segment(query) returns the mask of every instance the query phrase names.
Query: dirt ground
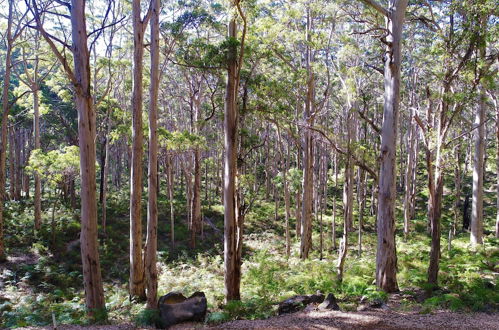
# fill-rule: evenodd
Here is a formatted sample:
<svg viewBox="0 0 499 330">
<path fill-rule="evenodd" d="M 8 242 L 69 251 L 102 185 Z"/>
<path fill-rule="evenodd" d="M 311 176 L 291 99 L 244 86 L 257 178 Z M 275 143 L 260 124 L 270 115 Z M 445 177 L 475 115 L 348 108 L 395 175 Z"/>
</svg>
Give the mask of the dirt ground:
<svg viewBox="0 0 499 330">
<path fill-rule="evenodd" d="M 482 330 L 499 329 L 499 313 L 476 313 L 472 314 L 443 311 L 439 311 L 428 314 L 420 314 L 416 312 L 400 312 L 382 309 L 370 309 L 360 312 L 323 311 L 313 310 L 273 317 L 265 320 L 242 320 L 234 321 L 215 326 L 208 326 L 198 323 L 189 323 L 176 325 L 170 329 L 204 329 L 208 328 L 215 329 L 392 329 L 478 329 Z M 56 328 L 63 330 L 98 329 L 103 330 L 118 330 L 141 329 L 125 323 L 124 325 L 114 325 L 87 327 L 60 325 Z M 40 328 L 28 327 L 20 329 L 26 330 L 43 329 L 52 329 L 52 327 L 46 327 Z"/>
</svg>

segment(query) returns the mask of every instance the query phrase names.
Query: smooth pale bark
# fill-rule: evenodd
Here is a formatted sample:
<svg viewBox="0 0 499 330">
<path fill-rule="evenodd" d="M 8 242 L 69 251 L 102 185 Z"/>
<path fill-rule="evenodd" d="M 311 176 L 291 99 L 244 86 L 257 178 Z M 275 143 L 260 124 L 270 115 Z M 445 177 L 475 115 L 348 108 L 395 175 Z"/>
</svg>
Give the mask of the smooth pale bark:
<svg viewBox="0 0 499 330">
<path fill-rule="evenodd" d="M 14 151 L 15 155 L 15 170 L 16 174 L 14 200 L 18 201 L 21 200 L 22 194 L 21 195 L 22 189 L 22 166 L 21 151 L 24 146 L 21 139 L 21 128 L 14 128 L 14 136 L 16 147 Z"/>
<path fill-rule="evenodd" d="M 39 101 L 39 88 L 38 84 L 33 84 L 32 87 L 33 98 L 34 118 L 34 149 L 41 149 L 40 136 L 40 124 Z M 40 230 L 42 221 L 41 216 L 42 211 L 41 204 L 41 182 L 39 173 L 35 171 L 34 176 L 35 185 L 34 198 L 34 222 L 35 230 Z M 38 55 L 36 55 L 35 64 L 35 82 L 37 79 Z"/>
<path fill-rule="evenodd" d="M 336 195 L 333 195 L 333 206 L 332 213 L 333 211 L 332 218 L 332 249 L 333 251 L 337 249 L 336 238 Z M 336 190 L 338 186 L 337 181 L 338 183 L 338 156 L 339 155 L 335 154 L 334 159 L 334 174 L 335 178 L 334 183 L 335 190 Z"/>
<path fill-rule="evenodd" d="M 87 34 L 85 18 L 85 0 L 72 0 L 71 12 L 73 52 L 75 83 L 75 96 L 78 113 L 78 128 L 80 149 L 81 205 L 81 235 L 80 235 L 86 307 L 91 315 L 96 316 L 93 311 L 105 310 L 105 304 L 98 249 L 97 228 L 96 172 L 95 164 L 96 158 L 95 139 L 96 135 L 95 118 L 95 111 L 91 94 L 89 54 L 87 43 Z"/>
<path fill-rule="evenodd" d="M 483 198 L 484 188 L 483 184 L 484 178 L 484 154 L 485 132 L 485 119 L 486 97 L 485 89 L 480 85 L 479 92 L 479 98 L 480 98 L 474 125 L 476 127 L 474 134 L 474 146 L 473 169 L 472 200 L 472 208 L 470 232 L 470 240 L 473 249 L 479 244 L 483 244 Z"/>
<path fill-rule="evenodd" d="M 9 181 L 10 179 L 9 186 L 9 199 L 12 200 L 15 198 L 15 184 L 16 180 L 15 161 L 14 151 L 16 147 L 15 139 L 14 134 L 14 130 L 13 126 L 8 126 L 9 144 Z"/>
<path fill-rule="evenodd" d="M 358 187 L 358 226 L 359 224 L 358 233 L 358 255 L 361 256 L 362 254 L 362 239 L 363 221 L 365 205 L 366 197 L 366 184 L 367 176 L 364 170 L 360 168 L 358 170 L 358 178 L 359 182 Z"/>
<path fill-rule="evenodd" d="M 142 251 L 142 212 L 141 208 L 142 188 L 142 176 L 143 168 L 142 164 L 143 150 L 142 106 L 143 98 L 143 83 L 142 79 L 143 71 L 144 39 L 144 35 L 145 25 L 141 18 L 141 0 L 133 0 L 132 7 L 133 32 L 134 40 L 133 67 L 132 116 L 132 160 L 130 182 L 130 267 L 129 290 L 130 298 L 134 299 L 143 300 L 146 298 L 145 291 L 145 286 L 144 265 Z"/>
<path fill-rule="evenodd" d="M 106 233 L 107 219 L 107 197 L 108 183 L 110 152 L 110 142 L 111 120 L 111 106 L 108 110 L 106 118 L 105 149 L 105 154 L 103 168 L 101 184 L 101 203 L 102 213 L 101 224 L 102 230 L 104 234 Z"/>
<path fill-rule="evenodd" d="M 228 50 L 227 57 L 227 78 L 225 98 L 224 135 L 224 147 L 225 151 L 224 168 L 224 187 L 223 191 L 224 211 L 224 265 L 225 301 L 240 300 L 240 292 L 241 264 L 237 257 L 237 251 L 238 239 L 243 239 L 238 236 L 237 227 L 238 215 L 236 203 L 237 145 L 238 120 L 237 97 L 238 82 L 237 81 L 237 50 L 235 46 L 231 46 Z M 237 38 L 237 32 L 236 17 L 231 17 L 228 27 L 228 38 Z"/>
<path fill-rule="evenodd" d="M 352 167 L 350 153 L 347 156 L 347 160 L 345 166 L 345 181 L 343 189 L 343 205 L 344 209 L 343 216 L 343 235 L 340 244 L 337 265 L 337 278 L 340 283 L 343 279 L 344 267 L 348 249 L 348 219 L 353 210 L 351 209 L 353 205 L 352 200 L 349 201 L 350 191 L 353 190 L 351 178 Z"/>
<path fill-rule="evenodd" d="M 95 164 L 96 160 L 95 141 L 96 136 L 95 121 L 95 113 L 90 85 L 90 65 L 89 60 L 90 56 L 87 44 L 87 35 L 85 17 L 85 0 L 71 0 L 72 51 L 73 55 L 74 71 L 72 70 L 66 57 L 61 54 L 50 37 L 43 28 L 36 1 L 32 0 L 32 7 L 37 27 L 55 55 L 61 63 L 63 68 L 72 84 L 74 89 L 76 107 L 78 114 L 78 134 L 80 151 L 81 207 L 81 230 L 80 239 L 85 299 L 88 315 L 92 318 L 102 319 L 105 315 L 105 304 L 98 250 L 97 229 L 96 172 Z"/>
<path fill-rule="evenodd" d="M 455 200 L 454 203 L 454 217 L 452 225 L 452 235 L 454 236 L 456 235 L 457 225 L 459 219 L 461 215 L 461 164 L 460 145 L 457 145 L 454 150 L 455 156 L 454 179 Z"/>
<path fill-rule="evenodd" d="M 8 93 L 10 87 L 11 69 L 11 56 L 14 39 L 12 35 L 13 13 L 13 0 L 9 0 L 8 5 L 8 14 L 7 29 L 5 33 L 7 48 L 5 54 L 5 70 L 3 80 L 2 105 L 2 119 L 1 126 L 0 149 L 0 263 L 7 259 L 5 252 L 4 241 L 4 233 L 3 212 L 5 197 L 6 175 L 6 153 L 8 129 L 8 119 L 10 108 L 9 106 Z M 10 182 L 11 186 L 14 182 Z"/>
<path fill-rule="evenodd" d="M 170 208 L 170 238 L 172 247 L 174 247 L 175 241 L 175 231 L 174 224 L 175 226 L 174 217 L 174 188 L 173 165 L 173 156 L 167 153 L 166 158 L 167 176 L 168 196 Z"/>
<path fill-rule="evenodd" d="M 414 109 L 412 106 L 410 112 L 409 133 L 408 140 L 407 161 L 407 165 L 405 173 L 405 184 L 404 207 L 404 239 L 408 240 L 407 239 L 410 229 L 410 222 L 412 214 L 411 212 L 413 207 L 412 204 L 413 199 L 411 197 L 413 189 L 413 174 L 415 163 L 415 143 L 417 132 L 417 125 L 413 121 L 414 114 Z"/>
<path fill-rule="evenodd" d="M 194 171 L 193 175 L 194 177 L 192 191 L 192 210 L 191 217 L 192 221 L 190 242 L 191 248 L 195 248 L 196 244 L 196 235 L 200 233 L 202 221 L 201 208 L 201 177 L 202 173 L 201 156 L 201 151 L 198 146 L 194 150 Z M 199 125 L 200 125 L 199 121 L 201 118 L 201 81 L 198 85 L 198 90 L 194 92 L 193 101 L 194 121 L 193 125 L 195 135 L 200 133 Z"/>
<path fill-rule="evenodd" d="M 158 161 L 157 157 L 158 151 L 157 121 L 158 113 L 159 68 L 159 22 L 160 0 L 151 0 L 151 17 L 150 21 L 151 29 L 151 44 L 150 48 L 151 54 L 151 74 L 149 118 L 149 140 L 148 163 L 148 198 L 147 233 L 144 256 L 147 300 L 147 309 L 157 309 L 157 304 L 158 274 L 156 265 L 157 245 L 157 235 L 158 213 L 157 199 L 158 183 Z"/>
<path fill-rule="evenodd" d="M 289 167 L 290 149 L 288 145 L 287 151 L 285 156 L 285 148 L 284 143 L 282 139 L 279 127 L 277 127 L 278 141 L 280 148 L 281 154 L 285 159 L 284 164 L 284 168 L 282 169 L 283 177 L 284 200 L 285 206 L 285 232 L 286 252 L 286 256 L 290 257 L 290 244 L 291 246 L 290 237 L 290 229 L 289 225 L 290 213 L 290 198 L 289 185 L 287 177 Z"/>
<path fill-rule="evenodd" d="M 313 169 L 314 151 L 314 145 L 312 132 L 306 128 L 303 134 L 303 172 L 302 185 L 303 197 L 302 201 L 301 232 L 300 257 L 302 260 L 307 259 L 312 248 L 312 219 L 313 197 L 313 187 L 314 173 Z M 308 7 L 307 12 L 307 28 L 306 35 L 307 43 L 306 54 L 307 80 L 307 91 L 305 103 L 305 107 L 303 113 L 303 121 L 309 125 L 313 125 L 314 101 L 314 75 L 312 71 L 312 54 L 309 43 L 311 36 L 311 17 L 310 10 Z"/>
<path fill-rule="evenodd" d="M 377 222 L 377 237 L 376 274 L 376 286 L 387 292 L 393 292 L 399 290 L 396 277 L 397 265 L 395 238 L 396 167 L 396 152 L 398 115 L 400 103 L 400 77 L 401 55 L 401 42 L 404 19 L 408 0 L 390 0 L 386 18 L 386 26 L 388 30 L 387 43 L 384 59 L 385 63 L 384 72 L 384 101 L 383 122 L 381 130 L 381 147 Z"/>
<path fill-rule="evenodd" d="M 497 100 L 495 96 L 493 94 L 493 100 L 495 108 L 496 114 L 496 121 L 495 119 L 496 128 L 495 126 L 496 132 L 496 169 L 498 169 L 496 172 L 496 217 L 495 234 L 496 238 L 499 238 L 499 108 Z"/>
</svg>

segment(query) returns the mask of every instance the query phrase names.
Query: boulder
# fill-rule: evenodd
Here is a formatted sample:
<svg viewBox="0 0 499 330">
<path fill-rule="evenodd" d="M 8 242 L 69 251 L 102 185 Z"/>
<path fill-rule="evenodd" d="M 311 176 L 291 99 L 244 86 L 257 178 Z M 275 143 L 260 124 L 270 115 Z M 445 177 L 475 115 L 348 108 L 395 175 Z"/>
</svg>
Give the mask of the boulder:
<svg viewBox="0 0 499 330">
<path fill-rule="evenodd" d="M 340 310 L 340 308 L 335 297 L 332 293 L 329 293 L 324 301 L 319 305 L 319 309 L 322 310 Z"/>
<path fill-rule="evenodd" d="M 163 328 L 167 328 L 175 324 L 189 321 L 202 322 L 205 318 L 207 310 L 207 301 L 204 292 L 195 292 L 194 294 L 187 298 L 178 292 L 171 292 L 166 295 L 161 297 L 158 302 L 158 307 L 160 314 L 161 324 L 159 325 Z"/>
<path fill-rule="evenodd" d="M 287 299 L 280 303 L 279 302 L 278 313 L 279 315 L 283 314 L 296 312 L 302 310 L 308 305 L 314 303 L 318 304 L 324 302 L 324 295 L 319 292 L 317 294 L 309 295 L 297 295 Z"/>
</svg>

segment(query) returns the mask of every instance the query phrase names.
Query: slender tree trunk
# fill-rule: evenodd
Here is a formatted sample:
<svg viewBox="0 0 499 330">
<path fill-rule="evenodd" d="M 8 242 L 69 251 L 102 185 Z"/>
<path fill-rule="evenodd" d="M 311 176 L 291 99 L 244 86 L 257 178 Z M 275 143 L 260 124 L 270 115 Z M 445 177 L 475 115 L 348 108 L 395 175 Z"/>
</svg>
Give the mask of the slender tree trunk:
<svg viewBox="0 0 499 330">
<path fill-rule="evenodd" d="M 85 17 L 85 0 L 72 0 L 71 11 L 72 35 L 72 46 L 74 69 L 74 74 L 70 71 L 69 67 L 65 67 L 66 71 L 71 79 L 74 86 L 76 107 L 78 112 L 78 126 L 80 153 L 81 203 L 81 232 L 80 237 L 86 307 L 90 317 L 100 319 L 105 315 L 105 304 L 98 249 L 97 224 L 96 175 L 96 154 L 95 143 L 96 133 L 95 112 L 90 85 L 91 78 L 90 73 L 89 52 L 87 44 L 87 35 Z M 41 23 L 38 16 L 37 24 L 40 29 Z M 49 37 L 45 34 L 45 39 L 49 41 Z M 56 52 L 55 47 L 51 49 Z"/>
<path fill-rule="evenodd" d="M 106 124 L 105 149 L 105 153 L 102 176 L 101 185 L 101 203 L 102 211 L 101 226 L 104 234 L 106 233 L 107 219 L 107 199 L 108 181 L 109 165 L 110 155 L 109 157 L 110 149 L 110 142 L 111 120 L 111 108 L 109 108 L 107 113 Z"/>
<path fill-rule="evenodd" d="M 159 22 L 160 0 L 151 0 L 151 49 L 151 74 L 149 118 L 148 187 L 148 204 L 147 227 L 147 236 L 146 240 L 144 261 L 145 265 L 145 273 L 147 292 L 147 309 L 157 309 L 157 303 L 158 275 L 156 265 L 158 209 L 157 202 L 158 180 L 158 145 L 157 128 L 158 106 L 159 74 Z"/>
<path fill-rule="evenodd" d="M 4 232 L 3 211 L 6 198 L 5 193 L 6 181 L 6 177 L 5 173 L 6 169 L 6 154 L 8 130 L 8 119 L 10 110 L 8 97 L 9 93 L 11 73 L 11 58 L 13 43 L 12 31 L 13 17 L 13 0 L 9 0 L 8 5 L 8 14 L 7 29 L 4 36 L 6 39 L 7 48 L 5 54 L 5 68 L 3 80 L 2 103 L 2 116 L 1 127 L 0 150 L 0 262 L 6 261 L 7 257 L 5 253 L 4 240 Z M 11 187 L 13 183 L 11 182 Z"/>
<path fill-rule="evenodd" d="M 495 97 L 493 98 L 496 114 L 496 168 L 498 169 L 496 173 L 496 219 L 495 234 L 496 238 L 499 238 L 499 105 L 498 107 L 497 99 Z"/>
<path fill-rule="evenodd" d="M 15 184 L 16 180 L 15 161 L 14 151 L 16 148 L 16 142 L 14 136 L 14 130 L 13 126 L 8 127 L 9 143 L 9 178 L 10 182 L 9 191 L 9 197 L 10 201 L 15 199 Z"/>
<path fill-rule="evenodd" d="M 18 201 L 21 200 L 22 180 L 22 170 L 21 151 L 24 146 L 22 145 L 21 140 L 20 128 L 14 128 L 13 132 L 14 134 L 15 143 L 16 147 L 14 151 L 15 157 L 15 189 L 14 200 Z"/>
<path fill-rule="evenodd" d="M 142 114 L 143 90 L 143 83 L 142 79 L 143 67 L 144 41 L 144 23 L 141 18 L 141 0 L 133 0 L 132 7 L 133 30 L 134 40 L 133 69 L 132 124 L 132 161 L 130 183 L 130 260 L 130 268 L 129 291 L 131 299 L 145 300 L 145 288 L 144 265 L 142 251 L 142 211 L 141 207 L 142 189 L 142 176 L 143 168 L 142 164 L 143 148 Z"/>
<path fill-rule="evenodd" d="M 396 147 L 398 114 L 400 103 L 400 77 L 401 55 L 401 42 L 404 18 L 408 0 L 391 0 L 386 23 L 389 33 L 387 37 L 388 43 L 385 54 L 385 66 L 384 70 L 385 84 L 383 121 L 381 133 L 381 146 L 378 205 L 377 226 L 378 239 L 376 261 L 376 285 L 381 289 L 387 292 L 393 292 L 399 290 L 396 277 L 397 263 L 395 240 L 395 231 L 396 173 Z"/>
<path fill-rule="evenodd" d="M 333 208 L 332 213 L 333 211 L 332 218 L 332 247 L 333 251 L 337 249 L 336 238 L 336 215 L 337 211 L 336 202 L 336 194 L 334 194 L 333 197 Z M 335 154 L 334 159 L 334 170 L 335 180 L 334 185 L 335 191 L 337 190 L 338 186 L 337 181 L 338 183 L 338 156 L 339 155 Z"/>
<path fill-rule="evenodd" d="M 412 205 L 412 201 L 411 196 L 413 188 L 413 182 L 412 177 L 415 159 L 415 149 L 416 131 L 417 127 L 412 118 L 414 117 L 414 111 L 411 106 L 409 133 L 408 141 L 407 164 L 405 175 L 405 184 L 404 207 L 404 239 L 407 240 L 408 234 L 409 236 Z"/>
<path fill-rule="evenodd" d="M 454 236 L 456 235 L 457 223 L 459 218 L 461 214 L 461 164 L 460 149 L 460 145 L 457 145 L 454 152 L 455 154 L 455 162 L 454 173 L 455 191 L 454 214 L 454 219 L 452 225 L 452 235 Z"/>
<path fill-rule="evenodd" d="M 479 244 L 483 244 L 483 211 L 484 169 L 484 165 L 485 121 L 486 96 L 484 87 L 480 86 L 479 89 L 479 98 L 480 98 L 474 125 L 479 127 L 475 128 L 474 137 L 474 144 L 475 146 L 473 162 L 473 180 L 472 203 L 471 226 L 470 237 L 472 248 L 474 248 Z"/>
<path fill-rule="evenodd" d="M 192 217 L 191 240 L 190 239 L 191 248 L 195 248 L 196 242 L 196 235 L 200 232 L 202 220 L 201 209 L 201 178 L 202 174 L 201 153 L 200 149 L 197 146 L 194 151 L 194 175 L 192 203 Z M 194 121 L 193 125 L 195 134 L 200 134 L 199 120 L 201 119 L 201 94 L 202 82 L 199 82 L 198 89 L 195 93 L 193 101 L 194 111 Z"/>
<path fill-rule="evenodd" d="M 351 213 L 351 209 L 353 205 L 351 201 L 349 203 L 349 192 L 352 188 L 351 175 L 352 168 L 350 153 L 347 157 L 347 161 L 345 165 L 345 180 L 343 192 L 343 202 L 344 206 L 343 223 L 343 236 L 340 242 L 340 247 L 338 256 L 337 269 L 337 277 L 339 282 L 342 282 L 343 278 L 344 270 L 344 264 L 346 259 L 348 248 L 348 219 Z"/>
<path fill-rule="evenodd" d="M 35 171 L 34 176 L 35 185 L 34 198 L 34 226 L 36 231 L 40 230 L 42 221 L 41 216 L 42 212 L 41 203 L 41 182 L 39 173 Z M 39 101 L 39 86 L 35 85 L 32 89 L 33 93 L 34 122 L 34 145 L 35 149 L 41 149 L 40 136 L 40 124 Z M 38 55 L 36 55 L 35 64 L 35 75 L 37 70 L 36 69 L 38 66 Z M 35 77 L 36 81 L 38 79 Z"/>
<path fill-rule="evenodd" d="M 167 173 L 168 179 L 168 191 L 170 210 L 170 235 L 172 249 L 175 244 L 175 233 L 174 210 L 174 187 L 173 166 L 173 162 L 172 155 L 167 154 L 166 159 Z"/>
<path fill-rule="evenodd" d="M 223 191 L 224 211 L 224 262 L 225 270 L 224 274 L 225 288 L 225 301 L 240 300 L 240 289 L 241 265 L 238 261 L 237 252 L 238 240 L 243 238 L 238 237 L 237 226 L 238 219 L 236 182 L 237 168 L 237 139 L 238 125 L 237 92 L 238 88 L 237 73 L 237 50 L 235 44 L 228 48 L 227 59 L 227 79 L 225 99 L 225 105 L 224 128 L 225 135 L 224 140 L 225 156 L 224 165 L 224 187 Z M 228 37 L 233 39 L 237 38 L 237 28 L 235 15 L 233 13 L 228 26 Z"/>
<path fill-rule="evenodd" d="M 303 172 L 302 189 L 303 193 L 302 208 L 302 218 L 301 235 L 300 256 L 302 260 L 307 259 L 312 248 L 312 219 L 313 197 L 313 187 L 314 173 L 313 169 L 314 151 L 314 145 L 312 132 L 305 127 L 303 142 Z M 311 68 L 312 56 L 309 43 L 307 43 L 306 55 L 307 77 L 307 92 L 305 104 L 305 109 L 303 113 L 303 121 L 309 125 L 313 125 L 313 119 L 312 115 L 314 111 L 314 75 Z M 309 7 L 307 10 L 307 41 L 310 41 L 312 20 Z"/>
<path fill-rule="evenodd" d="M 359 224 L 358 233 L 358 255 L 361 256 L 362 254 L 362 241 L 363 219 L 364 213 L 366 194 L 366 175 L 365 171 L 359 168 L 358 171 L 359 183 L 358 188 L 359 186 L 358 192 L 359 196 L 358 205 L 358 226 Z"/>
</svg>

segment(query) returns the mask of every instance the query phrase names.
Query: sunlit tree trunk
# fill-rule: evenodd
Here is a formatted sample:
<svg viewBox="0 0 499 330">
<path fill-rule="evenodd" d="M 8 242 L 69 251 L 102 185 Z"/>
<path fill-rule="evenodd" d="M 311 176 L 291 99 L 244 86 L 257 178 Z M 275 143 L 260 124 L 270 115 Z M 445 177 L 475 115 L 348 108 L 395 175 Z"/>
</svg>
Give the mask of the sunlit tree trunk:
<svg viewBox="0 0 499 330">
<path fill-rule="evenodd" d="M 171 154 L 167 153 L 166 157 L 167 179 L 169 206 L 170 204 L 170 232 L 171 246 L 173 247 L 175 243 L 175 233 L 174 210 L 174 188 L 173 165 L 173 157 Z"/>
<path fill-rule="evenodd" d="M 241 266 L 238 262 L 237 253 L 238 234 L 237 229 L 238 213 L 236 200 L 237 150 L 237 126 L 238 120 L 237 97 L 238 84 L 237 77 L 237 50 L 235 45 L 228 48 L 227 57 L 227 79 L 225 99 L 225 105 L 224 128 L 225 135 L 224 142 L 225 153 L 224 166 L 224 187 L 223 191 L 224 211 L 224 233 L 225 299 L 227 301 L 236 300 L 240 300 L 240 288 Z M 236 19 L 233 13 L 228 26 L 228 38 L 237 38 L 237 30 Z"/>
<path fill-rule="evenodd" d="M 401 43 L 403 26 L 408 0 L 389 0 L 389 8 L 386 13 L 386 26 L 388 30 L 387 43 L 384 59 L 385 63 L 384 72 L 384 101 L 383 122 L 381 130 L 381 147 L 377 222 L 377 237 L 376 274 L 376 286 L 387 292 L 393 292 L 399 290 L 396 277 L 397 263 L 395 240 L 395 225 L 396 179 L 396 147 L 398 116 L 400 101 L 400 77 L 401 55 Z"/>
<path fill-rule="evenodd" d="M 157 128 L 158 106 L 159 74 L 159 22 L 160 0 L 151 0 L 151 17 L 150 21 L 151 29 L 151 74 L 149 118 L 149 140 L 148 163 L 148 197 L 147 234 L 144 259 L 147 294 L 147 309 L 157 309 L 157 300 L 158 278 L 156 263 L 157 245 L 157 235 L 158 213 L 157 199 L 158 185 L 158 143 Z"/>
<path fill-rule="evenodd" d="M 495 122 L 496 136 L 496 168 L 498 169 L 496 173 L 496 217 L 495 234 L 496 238 L 499 238 L 499 108 L 498 104 L 497 99 L 494 95 L 493 97 L 493 101 L 495 108 L 495 112 L 496 118 Z"/>
<path fill-rule="evenodd" d="M 314 148 L 313 136 L 310 129 L 305 128 L 303 140 L 303 171 L 302 188 L 303 194 L 301 223 L 301 236 L 300 255 L 301 259 L 307 259 L 312 246 L 312 219 L 313 197 L 313 186 L 314 174 L 313 170 Z M 314 99 L 314 75 L 312 71 L 312 56 L 309 42 L 311 37 L 311 20 L 310 7 L 307 10 L 307 30 L 306 34 L 307 38 L 306 58 L 307 74 L 307 93 L 305 103 L 305 108 L 303 114 L 303 121 L 309 125 L 313 125 Z"/>
<path fill-rule="evenodd" d="M 36 55 L 35 60 L 35 83 L 32 87 L 33 95 L 34 123 L 33 121 L 34 129 L 34 149 L 41 149 L 40 136 L 40 124 L 39 101 L 39 87 L 36 83 L 37 79 L 38 55 Z M 40 230 L 41 226 L 41 215 L 42 211 L 41 204 L 41 182 L 39 173 L 35 170 L 34 177 L 34 189 L 35 187 L 34 196 L 34 224 L 35 230 Z"/>
<path fill-rule="evenodd" d="M 142 78 L 143 70 L 144 36 L 145 25 L 141 18 L 141 0 L 133 0 L 132 5 L 133 34 L 134 38 L 133 71 L 132 120 L 132 160 L 130 182 L 130 269 L 129 288 L 130 298 L 134 299 L 145 300 L 145 289 L 144 266 L 142 251 L 142 213 L 141 209 L 142 187 L 142 176 L 143 136 L 142 121 L 143 83 Z"/>
<path fill-rule="evenodd" d="M 192 194 L 192 212 L 191 216 L 192 220 L 191 236 L 190 240 L 191 248 L 195 248 L 196 244 L 196 235 L 200 233 L 202 220 L 201 209 L 201 174 L 202 176 L 201 167 L 201 151 L 199 147 L 195 147 L 194 152 L 194 176 Z M 193 101 L 194 121 L 194 133 L 199 135 L 200 131 L 199 127 L 200 125 L 199 121 L 201 118 L 201 81 L 198 85 L 198 89 L 195 93 Z"/>
<path fill-rule="evenodd" d="M 2 116 L 1 127 L 0 150 L 0 262 L 6 261 L 6 257 L 4 243 L 4 230 L 3 211 L 6 198 L 5 193 L 6 181 L 6 177 L 5 173 L 6 169 L 6 154 L 8 130 L 8 118 L 10 110 L 8 97 L 9 93 L 11 73 L 11 58 L 13 43 L 14 41 L 12 35 L 13 13 L 13 0 L 8 0 L 8 10 L 7 29 L 5 32 L 6 45 L 7 45 L 5 53 L 5 68 L 3 80 L 2 103 Z M 14 184 L 11 181 L 11 186 Z"/>
<path fill-rule="evenodd" d="M 479 244 L 483 244 L 483 211 L 484 169 L 484 161 L 485 127 L 486 93 L 484 86 L 479 86 L 479 102 L 475 118 L 474 126 L 476 127 L 474 134 L 474 147 L 473 170 L 472 199 L 472 208 L 470 237 L 472 248 L 475 248 Z M 483 59 L 485 56 L 485 49 L 481 49 L 480 52 Z"/>
</svg>

